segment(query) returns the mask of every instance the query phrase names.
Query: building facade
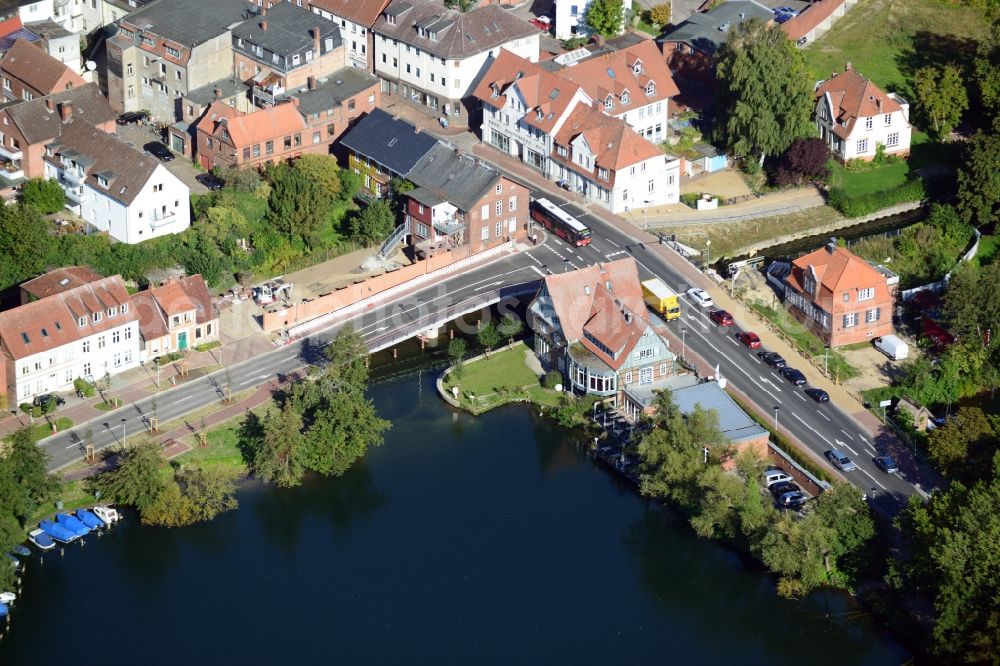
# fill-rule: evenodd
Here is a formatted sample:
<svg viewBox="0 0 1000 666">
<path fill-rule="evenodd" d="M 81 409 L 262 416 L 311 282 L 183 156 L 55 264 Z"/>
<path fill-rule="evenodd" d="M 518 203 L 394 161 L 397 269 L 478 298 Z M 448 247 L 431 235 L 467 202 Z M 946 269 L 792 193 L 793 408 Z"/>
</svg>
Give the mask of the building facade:
<svg viewBox="0 0 1000 666">
<path fill-rule="evenodd" d="M 213 307 L 206 283 L 200 274 L 170 280 L 162 284 L 137 293 L 132 296 L 133 307 L 139 318 L 139 330 L 142 342 L 141 357 L 144 362 L 160 355 L 185 350 L 219 340 L 219 319 L 217 310 Z"/>
<path fill-rule="evenodd" d="M 0 77 L 4 95 L 7 100 L 23 99 L 27 101 L 85 85 L 86 81 L 75 72 L 31 42 L 25 39 L 17 39 L 0 62 Z"/>
<path fill-rule="evenodd" d="M 372 28 L 379 16 L 388 4 L 388 0 L 311 0 L 308 6 L 315 13 L 340 25 L 342 38 L 344 45 L 346 62 L 348 66 L 365 69 L 372 72 L 374 44 Z"/>
</svg>

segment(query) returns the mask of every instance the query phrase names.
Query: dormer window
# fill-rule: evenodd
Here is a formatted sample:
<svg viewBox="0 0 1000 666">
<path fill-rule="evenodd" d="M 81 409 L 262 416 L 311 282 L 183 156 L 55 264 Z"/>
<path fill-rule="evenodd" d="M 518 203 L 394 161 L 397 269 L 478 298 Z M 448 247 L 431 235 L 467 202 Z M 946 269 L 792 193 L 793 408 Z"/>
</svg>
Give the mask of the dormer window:
<svg viewBox="0 0 1000 666">
<path fill-rule="evenodd" d="M 536 119 L 541 122 L 544 118 L 544 111 L 540 108 L 539 108 L 536 113 Z"/>
<path fill-rule="evenodd" d="M 636 61 L 633 65 L 632 70 L 634 74 L 641 74 L 642 70 L 642 64 L 641 60 L 636 60 Z"/>
<path fill-rule="evenodd" d="M 392 25 L 395 26 L 396 24 L 396 16 L 387 14 L 386 17 L 386 21 L 388 25 Z"/>
<path fill-rule="evenodd" d="M 120 310 L 121 314 L 126 314 L 128 311 L 128 305 L 127 303 L 120 305 Z"/>
<path fill-rule="evenodd" d="M 99 175 L 96 178 L 99 185 L 104 188 L 107 189 L 109 185 L 109 183 L 106 177 Z"/>
<path fill-rule="evenodd" d="M 647 84 L 647 85 L 645 89 L 646 94 L 649 95 L 653 95 L 655 92 L 655 86 L 653 82 L 652 81 Z"/>
<path fill-rule="evenodd" d="M 102 319 L 102 313 L 100 312 L 96 312 L 92 314 L 92 318 L 95 323 L 100 322 Z"/>
<path fill-rule="evenodd" d="M 108 308 L 107 313 L 107 315 L 109 318 L 117 315 L 117 308 L 113 307 L 112 308 Z"/>
<path fill-rule="evenodd" d="M 495 99 L 499 97 L 499 88 L 496 84 L 492 84 L 491 87 L 491 98 Z"/>
<path fill-rule="evenodd" d="M 621 95 L 621 101 L 623 105 L 627 105 L 629 102 L 630 97 L 628 91 L 623 91 Z"/>
<path fill-rule="evenodd" d="M 79 317 L 78 320 L 78 326 L 82 327 L 86 325 L 87 323 L 87 318 L 85 317 Z"/>
<path fill-rule="evenodd" d="M 604 105 L 605 110 L 610 110 L 614 107 L 613 97 L 610 96 L 605 100 Z"/>
</svg>

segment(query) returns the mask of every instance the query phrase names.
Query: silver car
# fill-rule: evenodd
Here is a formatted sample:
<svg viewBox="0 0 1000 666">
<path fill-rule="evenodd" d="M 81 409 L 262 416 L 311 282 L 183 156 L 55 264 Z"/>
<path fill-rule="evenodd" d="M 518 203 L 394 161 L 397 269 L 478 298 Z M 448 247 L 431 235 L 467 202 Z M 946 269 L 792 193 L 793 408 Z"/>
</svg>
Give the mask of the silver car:
<svg viewBox="0 0 1000 666">
<path fill-rule="evenodd" d="M 843 472 L 848 472 L 856 469 L 856 465 L 842 452 L 836 449 L 825 451 L 825 455 L 831 463 Z"/>
<path fill-rule="evenodd" d="M 691 288 L 686 291 L 687 296 L 700 306 L 704 308 L 713 306 L 714 303 L 710 295 L 702 289 L 698 288 Z"/>
</svg>

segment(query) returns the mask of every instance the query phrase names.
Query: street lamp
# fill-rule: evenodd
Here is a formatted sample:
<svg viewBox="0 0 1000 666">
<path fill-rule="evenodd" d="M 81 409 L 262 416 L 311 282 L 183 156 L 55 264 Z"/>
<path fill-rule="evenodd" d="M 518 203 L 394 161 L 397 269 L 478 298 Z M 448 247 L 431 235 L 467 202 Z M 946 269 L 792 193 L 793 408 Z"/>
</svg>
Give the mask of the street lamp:
<svg viewBox="0 0 1000 666">
<path fill-rule="evenodd" d="M 706 269 L 711 265 L 710 258 L 710 253 L 711 239 L 706 239 Z"/>
<path fill-rule="evenodd" d="M 777 434 L 779 429 L 778 422 L 778 413 L 781 405 L 776 405 L 773 407 L 774 413 L 774 427 Z"/>
<path fill-rule="evenodd" d="M 686 364 L 686 336 L 687 328 L 683 326 L 681 330 L 682 338 L 682 353 L 681 358 Z"/>
<path fill-rule="evenodd" d="M 122 440 L 122 444 L 123 450 L 127 448 L 126 422 L 128 420 L 125 418 L 121 418 L 121 423 L 123 430 Z"/>
<path fill-rule="evenodd" d="M 652 204 L 652 200 L 643 200 L 644 208 L 644 215 L 643 230 L 648 232 L 648 207 Z"/>
<path fill-rule="evenodd" d="M 828 365 L 828 354 L 830 349 L 829 345 L 824 345 L 824 374 L 829 376 Z"/>
</svg>

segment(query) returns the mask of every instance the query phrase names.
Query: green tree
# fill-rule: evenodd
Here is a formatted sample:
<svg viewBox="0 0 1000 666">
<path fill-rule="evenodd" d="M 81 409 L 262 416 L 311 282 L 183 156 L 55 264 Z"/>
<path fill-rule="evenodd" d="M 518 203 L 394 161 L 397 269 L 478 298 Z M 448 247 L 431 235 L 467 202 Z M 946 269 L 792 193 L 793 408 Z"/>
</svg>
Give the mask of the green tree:
<svg viewBox="0 0 1000 666">
<path fill-rule="evenodd" d="M 36 276 L 44 270 L 53 242 L 49 234 L 49 224 L 38 211 L 30 207 L 19 205 L 12 206 L 0 206 L 0 257 L 4 257 L 0 264 L 0 289 L 6 288 Z"/>
<path fill-rule="evenodd" d="M 973 481 L 982 478 L 991 468 L 991 462 L 1000 444 L 1000 419 L 986 414 L 978 407 L 968 406 L 960 408 L 954 419 L 945 425 L 930 432 L 928 436 L 928 456 L 934 466 L 947 476 L 967 481 Z"/>
<path fill-rule="evenodd" d="M 250 193 L 254 193 L 261 182 L 261 177 L 257 169 L 250 167 L 234 167 L 229 167 L 217 172 L 217 176 L 223 181 L 227 188 L 231 188 L 239 192 Z"/>
<path fill-rule="evenodd" d="M 993 22 L 993 28 L 988 38 L 983 40 L 978 47 L 976 56 L 973 63 L 973 76 L 980 103 L 989 116 L 995 119 L 1000 115 L 1000 18 Z"/>
<path fill-rule="evenodd" d="M 283 165 L 274 168 L 269 172 L 272 183 L 272 191 L 268 203 L 267 222 L 281 233 L 299 238 L 307 245 L 312 245 L 316 234 L 326 220 L 334 202 L 327 193 L 323 184 L 311 179 L 298 170 Z"/>
<path fill-rule="evenodd" d="M 197 522 L 193 503 L 182 492 L 180 487 L 174 478 L 166 481 L 162 490 L 156 499 L 139 514 L 142 524 L 168 527 L 179 527 L 189 525 Z"/>
<path fill-rule="evenodd" d="M 25 506 L 32 513 L 40 505 L 51 498 L 58 488 L 58 481 L 48 473 L 47 466 L 49 458 L 47 453 L 36 445 L 29 429 L 23 428 L 14 432 L 10 437 L 8 450 L 4 461 L 26 500 Z M 17 516 L 23 522 L 29 517 L 30 513 Z"/>
<path fill-rule="evenodd" d="M 196 521 L 208 521 L 213 519 L 221 513 L 237 508 L 238 503 L 235 497 L 235 484 L 232 476 L 220 469 L 194 467 L 183 471 L 178 476 L 177 482 L 183 493 L 193 508 Z"/>
<path fill-rule="evenodd" d="M 346 324 L 340 330 L 324 351 L 327 362 L 322 376 L 325 381 L 331 384 L 331 388 L 347 388 L 362 392 L 367 387 L 368 375 L 368 367 L 366 361 L 368 354 L 368 350 L 361 334 L 356 331 L 351 324 Z"/>
<path fill-rule="evenodd" d="M 718 52 L 716 69 L 719 82 L 718 113 L 718 137 L 733 154 L 742 157 L 758 157 L 761 164 L 765 155 L 776 155 L 785 151 L 796 138 L 812 136 L 816 131 L 811 121 L 813 97 L 802 54 L 786 37 L 780 26 L 753 19 L 732 26 L 728 40 Z"/>
<path fill-rule="evenodd" d="M 351 235 L 357 241 L 367 246 L 371 246 L 382 242 L 392 233 L 396 226 L 396 216 L 389 203 L 380 199 L 374 201 L 353 215 L 350 220 Z"/>
<path fill-rule="evenodd" d="M 166 485 L 161 469 L 164 461 L 159 444 L 147 441 L 137 444 L 121 455 L 121 461 L 118 467 L 97 475 L 90 481 L 92 490 L 100 491 L 103 497 L 111 501 L 136 507 L 141 513 L 155 503 Z"/>
<path fill-rule="evenodd" d="M 66 200 L 64 191 L 58 181 L 41 178 L 33 178 L 21 185 L 21 200 L 25 206 L 31 206 L 44 215 L 60 212 L 65 206 Z"/>
<path fill-rule="evenodd" d="M 649 9 L 649 18 L 652 23 L 661 27 L 667 26 L 670 22 L 671 18 L 671 3 L 663 3 L 654 6 Z"/>
<path fill-rule="evenodd" d="M 624 17 L 624 0 L 591 0 L 586 12 L 585 23 L 594 32 L 607 38 L 614 37 L 622 32 Z"/>
<path fill-rule="evenodd" d="M 981 226 L 1000 220 L 1000 169 L 995 168 L 1000 162 L 1000 131 L 985 133 L 979 131 L 966 146 L 964 162 L 958 173 L 958 209 L 965 220 Z"/>
<path fill-rule="evenodd" d="M 302 431 L 302 418 L 292 402 L 288 400 L 276 414 L 272 412 L 263 420 L 263 433 L 261 438 L 252 443 L 251 470 L 256 477 L 265 481 L 274 483 L 281 487 L 291 487 L 299 484 L 305 471 L 303 462 L 305 441 Z"/>
<path fill-rule="evenodd" d="M 963 113 L 968 109 L 968 98 L 961 71 L 957 66 L 950 64 L 941 67 L 925 66 L 914 72 L 913 85 L 917 100 L 918 108 L 928 121 L 932 123 L 934 134 L 939 138 L 947 135 L 959 122 Z"/>
<path fill-rule="evenodd" d="M 487 359 L 489 359 L 489 354 L 499 343 L 502 338 L 502 335 L 495 324 L 489 322 L 481 326 L 477 334 L 477 340 L 485 349 Z"/>
<path fill-rule="evenodd" d="M 523 332 L 524 327 L 521 319 L 512 313 L 505 313 L 497 327 L 499 333 L 508 339 L 510 345 L 513 345 L 514 339 Z"/>
<path fill-rule="evenodd" d="M 962 264 L 953 272 L 948 291 L 944 300 L 944 313 L 950 324 L 951 329 L 961 338 L 969 338 L 979 340 L 985 330 L 990 329 L 994 335 L 1000 333 L 1000 273 L 1000 264 L 994 262 L 984 267 L 980 267 L 972 263 Z"/>
<path fill-rule="evenodd" d="M 402 215 L 406 213 L 407 194 L 417 188 L 416 185 L 407 179 L 398 177 L 393 177 L 389 183 L 389 192 L 392 202 L 392 206 L 397 215 Z"/>
<path fill-rule="evenodd" d="M 453 338 L 449 343 L 447 351 L 450 362 L 453 367 L 452 373 L 455 378 L 461 378 L 464 371 L 464 361 L 467 351 L 467 344 L 465 340 L 461 338 Z"/>
<path fill-rule="evenodd" d="M 339 197 L 341 188 L 340 169 L 335 158 L 331 155 L 321 154 L 306 154 L 296 159 L 293 166 L 294 170 L 299 172 L 308 178 L 321 184 L 326 194 L 335 199 Z"/>
<path fill-rule="evenodd" d="M 353 199 L 360 189 L 361 185 L 361 176 L 352 169 L 342 169 L 339 174 L 340 182 L 339 195 L 338 200 L 342 202 L 349 202 Z"/>
</svg>

